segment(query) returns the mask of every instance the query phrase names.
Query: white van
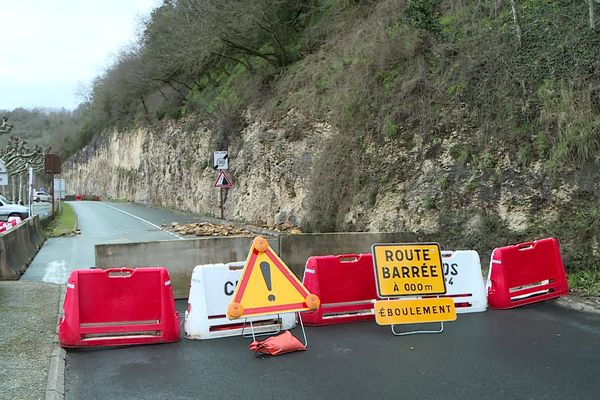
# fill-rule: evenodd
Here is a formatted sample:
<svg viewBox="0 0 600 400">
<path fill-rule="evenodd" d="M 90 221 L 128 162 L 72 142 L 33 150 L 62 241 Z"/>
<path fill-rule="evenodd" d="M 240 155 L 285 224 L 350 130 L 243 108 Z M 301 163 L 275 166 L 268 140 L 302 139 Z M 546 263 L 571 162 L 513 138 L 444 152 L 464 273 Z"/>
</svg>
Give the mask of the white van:
<svg viewBox="0 0 600 400">
<path fill-rule="evenodd" d="M 23 206 L 15 204 L 11 202 L 3 196 L 0 195 L 0 220 L 6 220 L 10 217 L 17 216 L 23 219 L 27 218 L 29 215 L 29 211 L 28 207 Z"/>
<path fill-rule="evenodd" d="M 33 193 L 32 199 L 37 202 L 49 202 L 53 201 L 51 195 L 47 193 L 44 189 L 39 189 L 41 190 L 35 191 Z"/>
</svg>

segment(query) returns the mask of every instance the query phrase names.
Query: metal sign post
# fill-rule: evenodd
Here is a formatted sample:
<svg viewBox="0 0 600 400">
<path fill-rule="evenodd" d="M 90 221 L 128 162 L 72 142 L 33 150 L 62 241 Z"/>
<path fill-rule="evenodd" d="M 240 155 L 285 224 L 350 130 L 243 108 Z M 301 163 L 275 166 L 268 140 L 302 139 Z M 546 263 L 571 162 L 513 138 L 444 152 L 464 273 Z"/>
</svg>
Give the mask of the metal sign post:
<svg viewBox="0 0 600 400">
<path fill-rule="evenodd" d="M 55 178 L 53 181 L 53 189 L 54 193 L 53 197 L 56 197 L 56 200 L 58 203 L 57 209 L 59 214 L 61 211 L 61 203 L 64 199 L 65 195 L 65 179 L 63 178 Z"/>
<path fill-rule="evenodd" d="M 45 172 L 51 175 L 52 189 L 51 187 L 52 205 L 52 220 L 56 219 L 55 218 L 55 214 L 54 185 L 54 174 L 61 174 L 61 159 L 59 155 L 53 154 L 45 154 Z"/>
<path fill-rule="evenodd" d="M 29 204 L 29 216 L 30 218 L 33 214 L 32 205 L 32 196 L 34 176 L 34 172 L 33 167 L 29 167 L 28 172 L 28 198 Z"/>
<path fill-rule="evenodd" d="M 224 207 L 223 192 L 223 188 L 221 187 L 219 188 L 220 198 L 220 219 L 224 219 Z"/>
<path fill-rule="evenodd" d="M 233 183 L 231 178 L 228 173 L 225 169 L 221 169 L 218 174 L 213 187 L 219 188 L 220 198 L 220 218 L 224 220 L 224 200 L 223 189 L 228 189 L 232 187 Z"/>
</svg>

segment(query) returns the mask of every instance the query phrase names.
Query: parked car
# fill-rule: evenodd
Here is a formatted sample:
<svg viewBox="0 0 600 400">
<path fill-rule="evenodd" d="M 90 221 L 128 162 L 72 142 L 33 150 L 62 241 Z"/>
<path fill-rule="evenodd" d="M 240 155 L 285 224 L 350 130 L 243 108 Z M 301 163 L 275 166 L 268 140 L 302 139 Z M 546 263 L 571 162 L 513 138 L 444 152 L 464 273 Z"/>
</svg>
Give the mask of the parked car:
<svg viewBox="0 0 600 400">
<path fill-rule="evenodd" d="M 10 217 L 17 216 L 23 219 L 27 218 L 29 214 L 29 210 L 28 207 L 23 206 L 15 204 L 11 202 L 3 196 L 0 195 L 0 220 L 6 220 Z"/>
<path fill-rule="evenodd" d="M 48 194 L 45 190 L 41 189 L 33 192 L 33 196 L 32 197 L 34 201 L 39 202 L 41 201 L 46 202 L 51 202 L 52 198 L 50 194 Z"/>
</svg>

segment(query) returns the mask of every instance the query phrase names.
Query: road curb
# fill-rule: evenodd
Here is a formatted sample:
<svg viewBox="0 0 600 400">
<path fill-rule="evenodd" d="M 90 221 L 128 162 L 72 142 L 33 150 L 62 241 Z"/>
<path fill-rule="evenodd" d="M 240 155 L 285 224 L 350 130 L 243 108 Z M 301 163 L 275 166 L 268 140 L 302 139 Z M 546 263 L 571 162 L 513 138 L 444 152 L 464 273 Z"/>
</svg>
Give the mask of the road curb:
<svg viewBox="0 0 600 400">
<path fill-rule="evenodd" d="M 66 357 L 66 351 L 59 345 L 58 338 L 58 323 L 61 317 L 61 311 L 66 293 L 66 286 L 62 284 L 60 299 L 58 304 L 57 317 L 57 321 L 55 333 L 55 337 L 49 363 L 45 400 L 63 400 L 65 387 L 64 380 Z"/>
<path fill-rule="evenodd" d="M 74 224 L 72 233 L 77 235 L 82 233 L 81 232 L 79 226 L 79 221 L 78 216 L 74 209 L 72 205 L 67 203 L 72 203 L 64 201 L 63 203 L 66 204 L 68 204 L 71 208 L 75 217 L 75 222 Z"/>
<path fill-rule="evenodd" d="M 77 214 L 73 208 L 73 207 L 70 208 L 73 210 L 73 214 L 75 214 L 75 225 L 73 228 L 73 233 L 74 231 L 76 235 L 80 235 L 81 234 L 81 230 L 79 227 L 79 218 L 77 215 Z M 71 206 L 70 203 L 69 206 Z"/>
<path fill-rule="evenodd" d="M 82 233 L 80 232 L 78 216 L 77 214 L 71 205 L 69 204 L 72 210 L 74 215 L 75 215 L 75 221 L 74 225 L 73 230 L 74 233 L 78 234 Z"/>
<path fill-rule="evenodd" d="M 556 304 L 562 307 L 577 311 L 598 315 L 600 315 L 600 305 L 590 302 L 578 297 L 570 295 L 571 296 L 560 297 L 555 300 Z"/>
</svg>

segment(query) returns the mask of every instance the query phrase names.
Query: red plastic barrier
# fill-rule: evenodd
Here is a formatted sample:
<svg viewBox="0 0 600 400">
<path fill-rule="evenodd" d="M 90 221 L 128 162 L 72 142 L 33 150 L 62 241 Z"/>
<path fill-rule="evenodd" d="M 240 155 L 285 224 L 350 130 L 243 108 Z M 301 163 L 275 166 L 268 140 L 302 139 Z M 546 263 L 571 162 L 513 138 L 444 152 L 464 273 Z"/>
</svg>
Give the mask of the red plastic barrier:
<svg viewBox="0 0 600 400">
<path fill-rule="evenodd" d="M 535 241 L 494 249 L 491 258 L 490 268 L 487 285 L 488 293 L 488 303 L 492 308 L 501 309 L 507 309 L 555 298 L 568 293 L 568 283 L 560 253 L 560 248 L 557 240 L 553 238 L 548 238 Z"/>
<path fill-rule="evenodd" d="M 0 233 L 4 232 L 13 228 L 17 226 L 18 222 L 15 220 L 11 220 L 4 222 L 0 222 Z"/>
<path fill-rule="evenodd" d="M 67 284 L 67 290 L 63 310 L 63 316 L 59 323 L 59 342 L 64 347 L 108 346 L 162 343 L 180 340 L 180 328 L 179 315 L 175 310 L 174 298 L 167 269 L 163 267 L 150 267 L 134 269 L 127 268 L 79 270 L 72 271 Z"/>
<path fill-rule="evenodd" d="M 76 200 L 81 201 L 83 198 L 81 194 L 76 194 Z"/>
<path fill-rule="evenodd" d="M 373 300 L 378 298 L 377 296 L 372 254 L 349 254 L 333 256 L 313 256 L 308 259 L 305 269 L 303 283 L 308 291 L 318 296 L 322 302 L 319 309 L 315 311 L 309 311 L 301 313 L 302 319 L 306 325 L 319 326 L 369 320 L 373 320 Z"/>
</svg>

